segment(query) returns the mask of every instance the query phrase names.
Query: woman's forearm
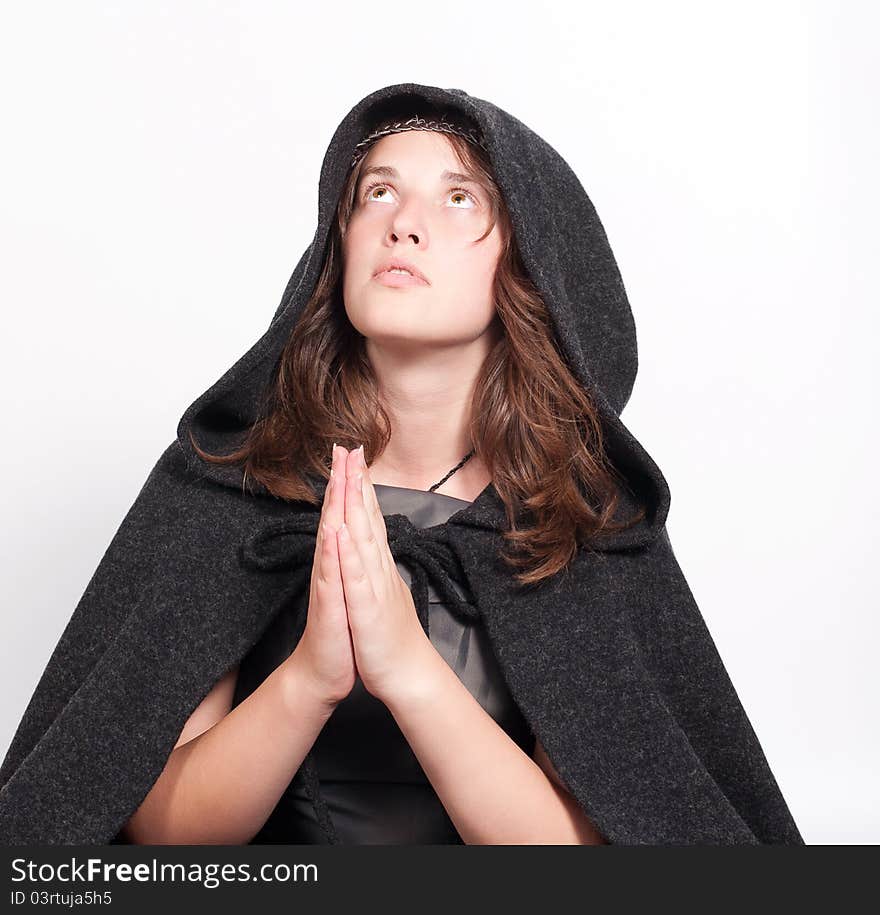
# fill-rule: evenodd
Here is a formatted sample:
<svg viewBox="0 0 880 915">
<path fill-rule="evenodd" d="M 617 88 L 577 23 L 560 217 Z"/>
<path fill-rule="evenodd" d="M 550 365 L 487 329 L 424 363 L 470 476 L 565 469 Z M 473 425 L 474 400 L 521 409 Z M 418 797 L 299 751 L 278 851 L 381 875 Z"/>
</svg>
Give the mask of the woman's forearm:
<svg viewBox="0 0 880 915">
<path fill-rule="evenodd" d="M 247 844 L 262 827 L 334 709 L 313 687 L 294 652 L 249 696 L 211 728 L 173 750 L 164 769 L 141 805 L 128 821 L 123 834 L 135 844 Z"/>
<path fill-rule="evenodd" d="M 603 841 L 570 793 L 554 783 L 482 707 L 435 648 L 427 646 L 424 659 L 413 665 L 421 674 L 406 691 L 385 702 L 420 763 L 465 844 L 599 844 Z"/>
</svg>

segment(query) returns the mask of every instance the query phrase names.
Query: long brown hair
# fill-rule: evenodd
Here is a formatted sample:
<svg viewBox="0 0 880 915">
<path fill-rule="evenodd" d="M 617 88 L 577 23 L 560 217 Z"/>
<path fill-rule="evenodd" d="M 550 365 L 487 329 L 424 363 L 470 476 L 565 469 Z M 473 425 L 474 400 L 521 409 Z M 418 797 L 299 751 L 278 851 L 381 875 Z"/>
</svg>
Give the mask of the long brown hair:
<svg viewBox="0 0 880 915">
<path fill-rule="evenodd" d="M 589 548 L 599 532 L 626 529 L 644 518 L 645 508 L 622 525 L 612 520 L 619 501 L 618 483 L 625 483 L 605 454 L 601 421 L 594 402 L 556 348 L 548 309 L 521 261 L 508 210 L 485 151 L 455 134 L 445 134 L 465 168 L 481 181 L 490 203 L 491 219 L 483 240 L 497 223 L 504 240 L 493 282 L 497 316 L 504 333 L 486 357 L 477 378 L 469 425 L 471 445 L 491 474 L 493 486 L 504 503 L 509 527 L 504 540 L 521 555 L 501 555 L 507 566 L 524 571 L 514 577 L 521 584 L 535 584 L 565 568 L 581 546 Z M 364 155 L 350 172 L 342 192 L 316 287 L 285 344 L 262 402 L 260 413 L 238 449 L 224 456 L 203 452 L 189 432 L 195 450 L 207 462 L 244 465 L 244 486 L 250 477 L 276 498 L 318 505 L 321 499 L 308 479 L 310 472 L 329 479 L 331 447 L 334 441 L 350 449 L 362 443 L 368 466 L 383 452 L 391 437 L 391 423 L 379 397 L 378 384 L 366 353 L 365 340 L 348 321 L 342 298 L 342 241 L 353 211 L 359 181 L 366 159 Z M 526 513 L 532 526 L 516 525 Z"/>
</svg>

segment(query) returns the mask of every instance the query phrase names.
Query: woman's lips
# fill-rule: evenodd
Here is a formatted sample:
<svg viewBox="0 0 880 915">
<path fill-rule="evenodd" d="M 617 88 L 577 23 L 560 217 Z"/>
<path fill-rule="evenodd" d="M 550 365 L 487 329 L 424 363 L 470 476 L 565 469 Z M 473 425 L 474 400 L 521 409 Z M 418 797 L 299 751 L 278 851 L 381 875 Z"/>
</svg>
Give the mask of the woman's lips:
<svg viewBox="0 0 880 915">
<path fill-rule="evenodd" d="M 422 286 L 427 285 L 424 280 L 409 274 L 393 273 L 386 270 L 374 276 L 373 279 L 381 284 L 394 287 L 415 286 Z"/>
</svg>

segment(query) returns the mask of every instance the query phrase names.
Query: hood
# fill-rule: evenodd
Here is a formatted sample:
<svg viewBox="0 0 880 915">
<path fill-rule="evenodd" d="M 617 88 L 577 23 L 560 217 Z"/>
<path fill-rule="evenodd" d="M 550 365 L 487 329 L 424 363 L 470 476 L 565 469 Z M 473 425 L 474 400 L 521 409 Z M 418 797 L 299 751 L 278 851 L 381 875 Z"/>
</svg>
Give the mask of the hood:
<svg viewBox="0 0 880 915">
<path fill-rule="evenodd" d="M 619 418 L 634 386 L 638 363 L 635 325 L 623 282 L 605 231 L 582 184 L 561 155 L 520 120 L 489 102 L 460 90 L 405 83 L 381 88 L 359 101 L 340 122 L 325 153 L 320 175 L 317 226 L 311 243 L 298 260 L 267 330 L 226 372 L 185 411 L 176 430 L 189 470 L 218 484 L 242 489 L 242 468 L 209 464 L 196 454 L 189 439 L 190 430 L 202 447 L 214 452 L 232 451 L 258 416 L 261 398 L 287 339 L 317 284 L 338 201 L 356 145 L 378 119 L 402 105 L 417 111 L 439 103 L 474 120 L 482 132 L 495 177 L 508 205 L 522 261 L 548 307 L 561 352 L 571 369 L 592 396 L 602 418 L 607 454 L 632 491 L 623 494 L 615 518 L 623 521 L 644 505 L 647 515 L 636 526 L 605 536 L 599 549 L 631 548 L 651 541 L 664 526 L 670 503 L 669 487 L 656 464 Z M 507 526 L 501 501 L 491 484 L 472 505 L 456 514 L 450 522 L 501 529 Z"/>
</svg>

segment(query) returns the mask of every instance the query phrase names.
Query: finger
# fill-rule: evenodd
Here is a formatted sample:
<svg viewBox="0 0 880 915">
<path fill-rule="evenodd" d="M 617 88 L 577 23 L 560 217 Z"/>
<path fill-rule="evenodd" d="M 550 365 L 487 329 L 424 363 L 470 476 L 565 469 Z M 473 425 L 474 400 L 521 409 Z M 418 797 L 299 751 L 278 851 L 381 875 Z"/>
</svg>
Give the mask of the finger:
<svg viewBox="0 0 880 915">
<path fill-rule="evenodd" d="M 328 526 L 326 522 L 322 522 L 321 546 L 316 581 L 316 590 L 319 597 L 319 604 L 325 612 L 332 614 L 326 618 L 342 621 L 347 615 L 344 587 L 339 562 L 337 539 L 336 531 Z"/>
<path fill-rule="evenodd" d="M 336 547 L 336 532 L 343 519 L 345 492 L 345 486 L 340 484 L 340 480 L 344 480 L 345 458 L 346 450 L 334 442 L 330 465 L 330 477 L 324 490 L 324 497 L 321 507 L 321 513 L 318 519 L 318 532 L 315 542 L 315 558 L 320 557 L 324 542 L 325 526 L 333 533 L 334 551 Z"/>
<path fill-rule="evenodd" d="M 329 599 L 334 602 L 344 602 L 344 591 L 339 562 L 336 530 L 330 528 L 327 522 L 322 522 L 321 527 L 323 528 L 321 540 L 319 578 Z"/>
<path fill-rule="evenodd" d="M 338 529 L 344 519 L 346 464 L 348 452 L 344 447 L 336 445 L 333 464 L 331 479 L 333 483 L 327 513 L 327 520 L 334 531 Z"/>
<path fill-rule="evenodd" d="M 356 619 L 369 623 L 369 618 L 363 619 L 372 607 L 374 613 L 377 603 L 370 577 L 352 536 L 348 523 L 344 521 L 337 534 L 338 545 L 339 565 L 343 583 L 344 597 L 350 624 L 356 626 Z"/>
<path fill-rule="evenodd" d="M 347 473 L 345 520 L 355 547 L 359 551 L 366 573 L 373 576 L 384 576 L 384 571 L 380 545 L 374 533 L 364 500 L 363 490 L 364 486 L 362 470 L 362 449 L 358 448 L 349 454 L 346 467 Z"/>
<path fill-rule="evenodd" d="M 367 511 L 375 537 L 379 545 L 379 550 L 383 571 L 386 575 L 394 561 L 390 553 L 383 513 L 370 477 L 369 469 L 364 460 L 363 475 L 364 486 L 362 490 L 367 507 Z"/>
<path fill-rule="evenodd" d="M 344 495 L 344 486 L 340 486 L 340 464 L 343 459 L 339 447 L 335 447 L 331 464 L 331 474 L 325 491 L 321 514 L 319 521 L 316 549 L 318 554 L 319 578 L 329 589 L 328 593 L 331 599 L 344 601 L 341 573 L 339 567 L 336 531 L 341 520 L 342 502 Z"/>
<path fill-rule="evenodd" d="M 324 535 L 324 522 L 328 520 L 329 516 L 329 507 L 331 503 L 335 473 L 336 455 L 336 449 L 335 444 L 332 453 L 330 474 L 324 494 L 318 521 L 316 540 L 316 558 L 320 557 L 322 542 Z"/>
</svg>

